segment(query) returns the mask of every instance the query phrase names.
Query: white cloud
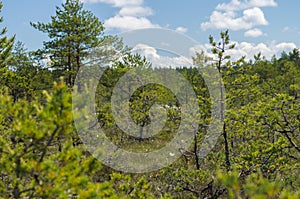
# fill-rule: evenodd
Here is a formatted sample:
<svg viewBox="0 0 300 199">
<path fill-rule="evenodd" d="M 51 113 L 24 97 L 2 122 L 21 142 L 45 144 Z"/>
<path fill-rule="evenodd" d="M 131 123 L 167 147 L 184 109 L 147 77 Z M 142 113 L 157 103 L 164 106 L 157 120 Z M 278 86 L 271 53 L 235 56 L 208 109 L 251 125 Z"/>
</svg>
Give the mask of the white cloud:
<svg viewBox="0 0 300 199">
<path fill-rule="evenodd" d="M 277 43 L 273 41 L 269 44 L 261 43 L 255 44 L 247 42 L 232 42 L 236 44 L 234 49 L 225 51 L 227 52 L 224 53 L 231 56 L 232 60 L 237 60 L 243 56 L 246 56 L 246 60 L 253 59 L 254 55 L 257 55 L 259 52 L 268 59 L 270 60 L 274 54 L 275 55 L 278 56 L 277 57 L 281 55 L 282 51 L 290 52 L 291 51 L 295 48 L 297 48 L 296 44 L 288 42 Z M 192 52 L 204 50 L 208 56 L 213 56 L 211 52 L 211 45 L 207 44 L 203 44 L 205 45 L 200 45 L 195 47 L 191 49 L 191 53 Z"/>
<path fill-rule="evenodd" d="M 226 12 L 223 13 L 218 11 L 214 11 L 210 17 L 210 18 L 209 22 L 206 22 L 201 24 L 201 28 L 204 30 L 211 29 L 229 29 L 233 30 L 250 29 L 256 26 L 261 25 L 266 25 L 269 23 L 268 22 L 265 18 L 263 11 L 259 8 L 257 7 L 253 7 L 255 8 L 248 9 L 243 11 L 243 16 L 237 18 L 235 12 L 230 11 Z"/>
<path fill-rule="evenodd" d="M 136 17 L 149 16 L 153 14 L 153 13 L 152 9 L 148 7 L 135 6 L 131 6 L 129 7 L 124 7 L 119 11 L 119 15 L 124 16 L 132 16 Z"/>
<path fill-rule="evenodd" d="M 170 57 L 165 55 L 160 55 L 155 48 L 144 44 L 139 44 L 134 47 L 132 51 L 146 57 L 149 62 L 151 62 L 153 67 L 172 67 L 172 68 L 184 66 L 191 66 L 192 62 L 191 56 L 195 56 L 195 52 L 200 52 L 203 50 L 207 56 L 215 57 L 211 52 L 211 44 L 203 44 L 195 46 L 190 48 L 190 57 L 178 56 L 172 56 Z M 290 52 L 295 48 L 297 48 L 296 44 L 287 42 L 277 43 L 274 41 L 268 44 L 262 43 L 257 43 L 257 44 L 246 42 L 234 42 L 236 45 L 234 49 L 225 51 L 225 54 L 231 56 L 231 60 L 234 61 L 239 59 L 243 56 L 245 56 L 247 61 L 251 59 L 260 52 L 265 58 L 270 60 L 274 54 L 278 57 L 281 55 L 282 51 Z"/>
<path fill-rule="evenodd" d="M 235 11 L 242 10 L 254 7 L 273 7 L 277 6 L 277 3 L 273 0 L 254 0 L 242 1 L 242 2 L 238 0 L 231 0 L 231 2 L 230 3 L 226 3 L 218 4 L 216 8 L 217 10 L 230 11 Z"/>
<path fill-rule="evenodd" d="M 118 29 L 122 31 L 133 30 L 135 29 L 148 28 L 158 27 L 158 25 L 153 24 L 151 21 L 144 17 L 123 16 L 118 15 L 115 16 L 110 18 L 106 20 L 105 19 L 104 26 L 108 29 Z"/>
<path fill-rule="evenodd" d="M 115 29 L 123 31 L 125 31 L 144 28 L 148 28 L 159 27 L 158 25 L 154 24 L 147 18 L 145 17 L 152 15 L 153 15 L 153 10 L 150 8 L 143 5 L 144 4 L 144 0 L 80 0 L 84 3 L 104 3 L 112 5 L 113 7 L 117 7 L 121 9 L 119 11 L 116 15 L 109 18 L 104 21 L 104 27 L 109 30 L 111 29 Z"/>
<path fill-rule="evenodd" d="M 276 7 L 277 5 L 277 3 L 273 0 L 251 0 L 249 1 L 245 4 L 249 6 L 247 7 L 253 7 L 251 6 L 256 7 Z"/>
<path fill-rule="evenodd" d="M 113 5 L 114 7 L 118 7 L 133 6 L 138 6 L 143 4 L 143 0 L 80 0 L 84 3 L 105 3 Z"/>
<path fill-rule="evenodd" d="M 264 35 L 264 33 L 255 27 L 259 26 L 265 26 L 269 24 L 265 17 L 264 13 L 261 8 L 266 7 L 276 7 L 277 3 L 273 0 L 232 0 L 228 3 L 218 4 L 215 9 L 212 13 L 208 21 L 201 24 L 201 30 L 214 29 L 228 29 L 236 31 L 237 30 L 249 30 L 244 33 L 244 37 L 256 37 Z"/>
<path fill-rule="evenodd" d="M 276 48 L 277 50 L 282 52 L 283 51 L 289 52 L 290 51 L 298 47 L 293 43 L 289 42 L 282 42 L 284 43 L 280 43 L 275 46 L 275 50 Z"/>
<path fill-rule="evenodd" d="M 104 21 L 104 27 L 109 30 L 113 29 L 122 31 L 126 31 L 138 29 L 149 28 L 156 28 L 160 27 L 158 24 L 152 23 L 148 16 L 154 15 L 154 11 L 151 8 L 144 5 L 144 0 L 80 0 L 81 2 L 86 3 L 104 3 L 109 4 L 120 9 L 115 15 L 105 20 Z M 176 31 L 182 33 L 187 32 L 187 28 L 183 27 L 177 27 Z"/>
<path fill-rule="evenodd" d="M 185 66 L 190 66 L 192 62 L 192 60 L 190 56 L 189 58 L 182 56 L 173 56 L 159 55 L 159 54 L 156 49 L 148 45 L 144 44 L 137 44 L 132 50 L 132 52 L 137 53 L 141 55 L 146 57 L 147 61 L 151 62 L 153 67 L 157 68 L 164 67 L 168 68 L 171 67 L 173 68 Z"/>
<path fill-rule="evenodd" d="M 157 50 L 153 47 L 149 46 L 145 44 L 137 44 L 132 50 L 132 52 L 135 52 L 141 54 L 141 55 L 146 57 L 147 58 L 154 58 L 158 59 L 161 57 L 157 54 Z"/>
<path fill-rule="evenodd" d="M 244 33 L 244 36 L 247 37 L 259 37 L 265 35 L 267 35 L 260 30 L 260 29 L 255 28 L 250 30 L 249 30 Z"/>
<path fill-rule="evenodd" d="M 184 66 L 191 66 L 192 62 L 192 56 L 195 56 L 195 53 L 198 52 L 204 51 L 206 55 L 211 57 L 215 57 L 211 52 L 211 44 L 200 44 L 196 46 L 190 48 L 190 57 L 178 56 L 168 56 L 165 54 L 159 54 L 157 50 L 149 45 L 143 44 L 137 44 L 132 50 L 133 53 L 137 53 L 141 55 L 146 57 L 147 60 L 151 62 L 153 67 L 172 67 L 172 68 Z M 287 42 L 277 43 L 274 41 L 268 44 L 262 43 L 257 43 L 257 44 L 246 42 L 239 42 L 233 41 L 236 45 L 234 49 L 225 51 L 225 54 L 231 56 L 231 60 L 234 61 L 239 59 L 243 56 L 247 56 L 246 57 L 247 62 L 260 52 L 269 60 L 270 60 L 274 54 L 278 57 L 281 55 L 282 51 L 290 52 L 295 48 L 297 48 L 296 44 Z"/>
<path fill-rule="evenodd" d="M 211 45 L 209 44 L 203 44 L 205 45 L 200 44 L 198 45 L 194 46 L 189 49 L 190 56 L 193 57 L 196 55 L 196 52 L 201 52 L 201 51 L 205 52 L 206 55 L 211 57 L 214 55 L 210 53 L 209 50 L 210 48 L 211 50 Z"/>
<path fill-rule="evenodd" d="M 226 3 L 218 4 L 216 8 L 218 10 L 232 11 L 239 10 L 241 7 L 241 2 L 238 0 L 233 0 L 229 3 Z"/>
<path fill-rule="evenodd" d="M 237 43 L 237 46 L 235 50 L 233 50 L 237 56 L 247 56 L 248 59 L 252 59 L 254 56 L 255 55 L 259 53 L 259 52 L 268 59 L 272 59 L 270 58 L 274 55 L 278 56 L 283 52 L 281 51 L 286 51 L 288 52 L 292 50 L 298 46 L 295 45 L 297 44 L 284 42 L 276 44 L 275 41 L 274 41 L 269 44 L 268 45 L 263 43 L 255 44 L 253 44 L 246 42 Z"/>
<path fill-rule="evenodd" d="M 176 30 L 177 32 L 181 33 L 185 33 L 189 30 L 187 28 L 183 27 L 177 27 Z"/>
</svg>

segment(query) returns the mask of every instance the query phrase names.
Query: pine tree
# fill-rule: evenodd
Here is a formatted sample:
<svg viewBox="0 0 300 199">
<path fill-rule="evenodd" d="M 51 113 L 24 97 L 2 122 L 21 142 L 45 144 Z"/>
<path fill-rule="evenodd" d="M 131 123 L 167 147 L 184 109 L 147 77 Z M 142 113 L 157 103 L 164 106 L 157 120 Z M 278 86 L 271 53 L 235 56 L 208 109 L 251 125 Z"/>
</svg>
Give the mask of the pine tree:
<svg viewBox="0 0 300 199">
<path fill-rule="evenodd" d="M 212 46 L 212 53 L 217 56 L 216 62 L 216 66 L 219 73 L 220 74 L 222 74 L 223 62 L 229 59 L 230 59 L 230 55 L 225 55 L 225 51 L 233 49 L 235 46 L 235 44 L 230 44 L 229 33 L 228 29 L 225 32 L 221 31 L 220 36 L 221 36 L 221 40 L 217 43 L 211 35 L 210 35 L 209 39 L 210 43 Z M 230 167 L 231 166 L 230 159 L 230 152 L 229 147 L 228 134 L 226 130 L 225 113 L 225 98 L 226 98 L 222 82 L 220 79 L 219 85 L 221 97 L 221 112 L 220 110 L 221 121 L 224 122 L 223 125 L 223 130 L 222 134 L 224 139 L 225 157 L 225 160 L 228 171 Z M 225 68 L 230 65 L 230 61 L 228 61 L 225 66 Z"/>
<path fill-rule="evenodd" d="M 14 35 L 12 38 L 8 38 L 5 35 L 7 31 L 6 27 L 4 27 L 0 32 L 0 68 L 4 68 L 9 60 L 11 59 L 11 52 L 13 45 L 15 37 Z M 0 12 L 1 12 L 3 5 L 1 1 L 0 4 Z M 0 23 L 4 22 L 3 21 L 3 17 L 0 17 Z"/>
<path fill-rule="evenodd" d="M 50 41 L 44 42 L 44 46 L 43 53 L 49 55 L 51 58 L 53 68 L 58 75 L 59 76 L 64 76 L 68 85 L 73 85 L 77 71 L 78 71 L 85 57 L 96 47 L 100 44 L 104 29 L 103 25 L 96 16 L 95 16 L 89 11 L 83 9 L 83 4 L 78 0 L 68 0 L 60 7 L 56 6 L 56 15 L 51 17 L 51 23 L 30 23 L 34 28 L 48 34 Z"/>
</svg>

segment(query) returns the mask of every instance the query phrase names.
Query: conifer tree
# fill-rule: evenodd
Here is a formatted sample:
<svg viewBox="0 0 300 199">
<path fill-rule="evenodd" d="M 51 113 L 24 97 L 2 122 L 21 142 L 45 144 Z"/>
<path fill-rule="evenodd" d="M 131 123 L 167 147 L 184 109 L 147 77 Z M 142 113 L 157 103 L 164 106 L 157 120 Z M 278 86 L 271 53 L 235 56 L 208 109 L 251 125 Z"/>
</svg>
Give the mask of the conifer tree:
<svg viewBox="0 0 300 199">
<path fill-rule="evenodd" d="M 34 28 L 48 34 L 50 41 L 44 42 L 44 49 L 41 51 L 51 57 L 52 67 L 58 76 L 64 76 L 68 85 L 73 85 L 75 79 L 76 73 L 79 69 L 88 53 L 90 52 L 101 43 L 101 38 L 104 29 L 103 25 L 96 16 L 95 16 L 89 11 L 83 9 L 83 4 L 78 0 L 68 0 L 60 7 L 56 6 L 56 15 L 51 17 L 51 23 L 45 23 L 39 22 L 31 24 Z"/>
<path fill-rule="evenodd" d="M 13 45 L 15 37 L 14 35 L 12 38 L 9 38 L 6 36 L 5 35 L 7 31 L 6 27 L 5 27 L 0 30 L 0 68 L 4 68 L 5 67 L 7 62 L 11 59 L 11 52 Z M 3 5 L 1 1 L 0 4 L 0 12 L 1 12 Z M 0 23 L 4 22 L 3 21 L 3 17 L 0 17 Z"/>
</svg>

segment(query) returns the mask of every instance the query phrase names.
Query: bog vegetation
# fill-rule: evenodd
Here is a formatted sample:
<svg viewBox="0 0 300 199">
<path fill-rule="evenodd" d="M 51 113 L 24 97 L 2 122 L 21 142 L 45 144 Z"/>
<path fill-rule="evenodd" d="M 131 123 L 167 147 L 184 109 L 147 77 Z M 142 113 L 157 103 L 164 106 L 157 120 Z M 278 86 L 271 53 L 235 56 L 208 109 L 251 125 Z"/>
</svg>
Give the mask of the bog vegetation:
<svg viewBox="0 0 300 199">
<path fill-rule="evenodd" d="M 131 115 L 134 121 L 141 126 L 149 124 L 149 109 L 154 102 L 164 105 L 168 112 L 168 122 L 158 134 L 150 139 L 139 139 L 125 134 L 116 125 L 110 109 L 110 98 L 114 87 L 119 78 L 129 70 L 138 67 L 148 70 L 165 70 L 152 68 L 150 63 L 145 58 L 130 52 L 117 37 L 105 35 L 102 22 L 89 11 L 85 10 L 79 0 L 68 0 L 59 7 L 49 23 L 31 23 L 32 27 L 47 34 L 49 38 L 40 50 L 28 52 L 23 43 L 6 36 L 6 27 L 0 31 L 0 182 L 0 197 L 7 198 L 212 198 L 277 198 L 296 199 L 300 197 L 300 54 L 298 49 L 288 52 L 282 52 L 281 56 L 267 60 L 259 53 L 248 61 L 242 58 L 232 63 L 226 53 L 227 49 L 234 48 L 231 44 L 228 31 L 221 32 L 220 38 L 208 37 L 215 57 L 209 58 L 201 51 L 192 59 L 197 67 L 216 67 L 222 75 L 226 92 L 226 115 L 219 141 L 205 159 L 200 159 L 198 153 L 211 118 L 211 102 L 207 87 L 197 68 L 180 67 L 172 70 L 178 71 L 190 82 L 197 96 L 200 111 L 198 120 L 199 128 L 195 130 L 193 143 L 187 151 L 183 152 L 181 157 L 171 165 L 155 172 L 140 174 L 134 174 L 118 172 L 102 164 L 87 152 L 78 135 L 73 123 L 72 106 L 72 87 L 78 70 L 90 55 L 97 57 L 99 63 L 110 61 L 114 63 L 112 68 L 107 68 L 99 82 L 96 95 L 98 121 L 108 138 L 119 147 L 127 150 L 144 152 L 158 149 L 171 140 L 180 122 L 180 105 L 174 95 L 167 89 L 162 86 L 149 84 L 137 90 L 130 101 Z M 112 46 L 124 55 L 124 60 L 119 60 L 116 52 L 111 48 L 104 50 L 103 46 Z"/>
</svg>

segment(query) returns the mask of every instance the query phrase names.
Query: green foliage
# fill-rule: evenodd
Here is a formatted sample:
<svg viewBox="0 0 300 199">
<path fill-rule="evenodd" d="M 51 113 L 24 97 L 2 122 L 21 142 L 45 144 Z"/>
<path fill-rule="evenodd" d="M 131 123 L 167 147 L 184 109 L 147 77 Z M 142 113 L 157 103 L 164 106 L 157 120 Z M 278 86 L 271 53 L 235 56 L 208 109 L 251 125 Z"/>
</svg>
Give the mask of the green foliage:
<svg viewBox="0 0 300 199">
<path fill-rule="evenodd" d="M 144 57 L 130 54 L 118 37 L 103 36 L 103 24 L 89 11 L 84 10 L 79 0 L 68 0 L 56 9 L 56 15 L 51 17 L 51 23 L 30 23 L 34 28 L 48 34 L 50 40 L 44 43 L 44 49 L 29 53 L 22 42 L 17 42 L 13 48 L 14 37 L 9 39 L 5 36 L 6 27 L 0 33 L 0 196 L 4 198 L 279 198 L 286 199 L 300 198 L 300 54 L 298 49 L 283 54 L 278 60 L 275 56 L 270 60 L 266 60 L 260 52 L 254 56 L 254 61 L 246 62 L 244 58 L 232 63 L 228 51 L 235 47 L 230 41 L 228 31 L 221 32 L 219 41 L 209 36 L 214 58 L 207 57 L 204 52 L 197 53 L 193 60 L 196 68 L 157 69 Z M 192 86 L 197 96 L 200 111 L 193 121 L 199 123 L 199 128 L 195 129 L 193 143 L 187 151 L 181 151 L 182 156 L 171 165 L 158 171 L 144 174 L 123 174 L 103 165 L 86 151 L 79 138 L 73 124 L 71 87 L 77 71 L 84 64 L 106 66 L 112 63 L 103 73 L 96 91 L 96 113 L 98 120 L 108 139 L 120 148 L 130 151 L 147 152 L 159 149 L 172 140 L 181 122 L 180 104 L 174 93 L 161 85 L 149 84 L 142 86 L 133 92 L 129 102 L 130 116 L 137 125 L 145 126 L 151 123 L 151 105 L 160 104 L 167 113 L 167 122 L 162 130 L 155 136 L 143 140 L 144 131 L 137 137 L 130 136 L 120 130 L 113 117 L 111 107 L 111 98 L 114 88 L 121 77 L 131 69 L 141 69 L 146 74 L 154 71 L 163 74 L 169 70 L 175 70 L 184 76 Z M 203 159 L 199 158 L 199 152 L 212 117 L 211 108 L 213 103 L 204 80 L 199 73 L 198 68 L 215 66 L 221 74 L 227 92 L 222 92 L 221 99 L 223 109 L 220 113 L 224 122 L 222 134 L 224 140 L 219 140 L 207 157 Z M 186 92 L 182 84 L 170 79 L 177 86 L 181 95 Z M 216 82 L 222 91 L 222 82 Z M 66 79 L 58 79 L 62 75 Z"/>
<path fill-rule="evenodd" d="M 300 192 L 291 192 L 285 189 L 284 185 L 280 179 L 276 179 L 271 181 L 263 176 L 261 173 L 254 173 L 249 176 L 245 179 L 241 180 L 241 174 L 234 172 L 229 172 L 228 174 L 224 174 L 219 171 L 217 175 L 217 182 L 222 185 L 225 186 L 228 191 L 228 198 L 251 198 L 258 199 L 271 198 L 279 198 L 281 199 L 286 198 L 295 199 L 299 197 Z"/>
<path fill-rule="evenodd" d="M 12 38 L 8 38 L 5 35 L 7 31 L 6 27 L 5 27 L 0 30 L 0 69 L 4 67 L 6 67 L 7 62 L 11 59 L 11 50 L 12 50 L 15 37 L 14 35 Z M 0 4 L 0 12 L 1 12 L 3 5 L 1 1 Z M 0 17 L 0 23 L 4 22 L 3 21 L 3 17 Z"/>
<path fill-rule="evenodd" d="M 64 76 L 68 85 L 73 85 L 76 74 L 88 54 L 91 50 L 99 45 L 101 41 L 100 37 L 103 33 L 104 28 L 101 22 L 89 11 L 83 9 L 83 4 L 78 0 L 68 0 L 60 7 L 56 7 L 56 15 L 51 17 L 51 22 L 46 24 L 40 22 L 31 24 L 34 28 L 48 34 L 50 41 L 44 43 L 43 53 L 51 57 L 52 64 L 52 68 L 58 72 L 57 76 Z"/>
</svg>

